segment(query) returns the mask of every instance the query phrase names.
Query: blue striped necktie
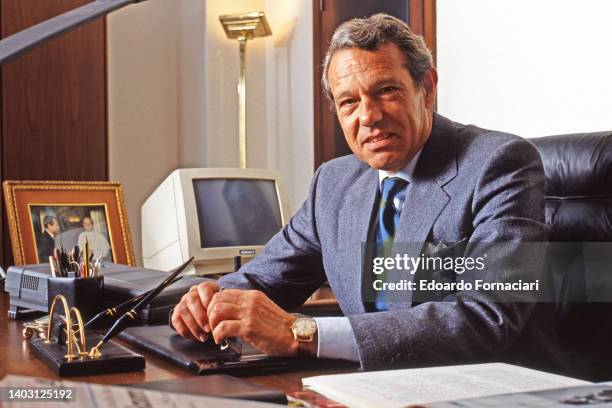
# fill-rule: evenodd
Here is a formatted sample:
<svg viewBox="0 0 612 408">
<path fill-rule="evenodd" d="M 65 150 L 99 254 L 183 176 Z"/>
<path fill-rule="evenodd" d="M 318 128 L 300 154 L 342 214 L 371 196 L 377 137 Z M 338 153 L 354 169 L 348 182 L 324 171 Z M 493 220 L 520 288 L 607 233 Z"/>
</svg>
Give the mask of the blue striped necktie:
<svg viewBox="0 0 612 408">
<path fill-rule="evenodd" d="M 394 204 L 395 198 L 399 196 L 404 197 L 404 195 L 398 193 L 403 192 L 408 182 L 398 177 L 387 177 L 382 181 L 381 196 L 379 204 L 377 229 L 376 232 L 376 257 L 388 257 L 392 256 L 392 250 L 396 229 L 399 223 L 400 217 L 400 211 L 404 200 L 399 200 L 397 208 Z M 375 308 L 380 311 L 389 309 L 383 292 L 377 292 L 376 297 Z M 379 276 L 384 282 L 386 273 Z"/>
</svg>

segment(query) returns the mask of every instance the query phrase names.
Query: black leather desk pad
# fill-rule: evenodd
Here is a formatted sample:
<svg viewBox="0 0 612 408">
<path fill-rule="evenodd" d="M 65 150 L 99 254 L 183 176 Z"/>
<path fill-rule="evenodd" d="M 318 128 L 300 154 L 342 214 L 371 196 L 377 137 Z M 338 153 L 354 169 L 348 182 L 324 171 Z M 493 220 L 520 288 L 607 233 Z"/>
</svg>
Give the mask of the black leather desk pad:
<svg viewBox="0 0 612 408">
<path fill-rule="evenodd" d="M 182 367 L 200 375 L 225 373 L 235 375 L 264 375 L 270 372 L 312 369 L 331 368 L 335 369 L 353 367 L 358 367 L 355 364 L 340 360 L 326 360 L 291 358 L 271 357 L 264 355 L 246 343 L 242 345 L 242 353 L 238 355 L 230 350 L 221 351 L 213 342 L 199 343 L 181 337 L 167 325 L 149 326 L 131 327 L 120 333 L 119 337 L 136 347 L 156 355 L 178 366 Z"/>
</svg>

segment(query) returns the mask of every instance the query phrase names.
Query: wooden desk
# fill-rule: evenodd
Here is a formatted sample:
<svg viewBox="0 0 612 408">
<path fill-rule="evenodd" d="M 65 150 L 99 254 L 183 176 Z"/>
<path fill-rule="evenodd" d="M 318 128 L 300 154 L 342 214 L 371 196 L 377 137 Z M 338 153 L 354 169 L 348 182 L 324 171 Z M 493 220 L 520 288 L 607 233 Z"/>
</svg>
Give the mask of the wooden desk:
<svg viewBox="0 0 612 408">
<path fill-rule="evenodd" d="M 44 364 L 31 353 L 28 340 L 22 340 L 22 323 L 28 320 L 13 320 L 6 317 L 9 303 L 9 295 L 2 290 L 4 285 L 0 284 L 0 379 L 8 374 L 34 376 L 46 378 L 58 378 Z M 146 369 L 141 372 L 102 375 L 79 377 L 66 377 L 66 380 L 75 381 L 81 381 L 104 384 L 126 384 L 192 377 L 193 373 L 170 364 L 152 355 L 122 343 L 146 357 Z M 346 372 L 346 370 L 318 370 L 283 373 L 272 375 L 252 376 L 242 378 L 247 381 L 286 393 L 302 390 L 301 379 L 308 376 Z"/>
</svg>

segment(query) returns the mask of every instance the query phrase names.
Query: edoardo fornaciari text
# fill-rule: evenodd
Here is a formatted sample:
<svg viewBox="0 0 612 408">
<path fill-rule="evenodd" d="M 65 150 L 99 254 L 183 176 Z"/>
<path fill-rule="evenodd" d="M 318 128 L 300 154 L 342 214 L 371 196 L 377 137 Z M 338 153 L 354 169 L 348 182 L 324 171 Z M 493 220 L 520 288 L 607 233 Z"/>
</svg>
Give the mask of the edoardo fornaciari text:
<svg viewBox="0 0 612 408">
<path fill-rule="evenodd" d="M 397 282 L 387 282 L 380 279 L 373 281 L 373 288 L 377 291 L 401 291 L 408 290 L 412 291 L 416 290 L 427 291 L 468 291 L 472 290 L 491 291 L 539 291 L 539 279 L 532 281 L 527 281 L 519 280 L 515 282 L 493 282 L 476 279 L 474 282 L 459 281 L 455 282 L 439 282 L 435 280 L 420 280 L 417 282 L 404 279 Z"/>
</svg>

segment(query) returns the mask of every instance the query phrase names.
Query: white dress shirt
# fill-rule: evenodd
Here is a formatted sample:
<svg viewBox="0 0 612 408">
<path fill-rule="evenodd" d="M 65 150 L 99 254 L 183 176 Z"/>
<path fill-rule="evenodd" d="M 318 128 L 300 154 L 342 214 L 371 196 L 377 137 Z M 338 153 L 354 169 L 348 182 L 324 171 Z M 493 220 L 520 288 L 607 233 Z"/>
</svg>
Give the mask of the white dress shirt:
<svg viewBox="0 0 612 408">
<path fill-rule="evenodd" d="M 342 359 L 357 362 L 359 361 L 357 346 L 349 319 L 346 317 L 322 317 L 314 319 L 317 325 L 318 348 L 317 355 L 318 358 L 325 358 Z M 398 177 L 410 182 L 419 157 L 422 150 L 419 150 L 406 166 L 396 173 L 389 172 L 382 170 L 378 170 L 379 180 L 379 188 L 382 188 L 382 181 L 387 177 Z M 394 198 L 394 206 L 400 215 L 406 195 L 407 186 L 405 189 L 397 193 Z"/>
</svg>

